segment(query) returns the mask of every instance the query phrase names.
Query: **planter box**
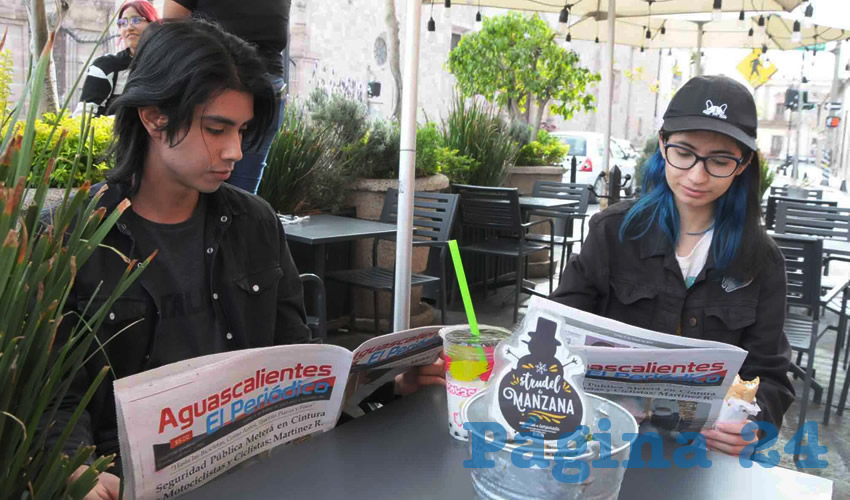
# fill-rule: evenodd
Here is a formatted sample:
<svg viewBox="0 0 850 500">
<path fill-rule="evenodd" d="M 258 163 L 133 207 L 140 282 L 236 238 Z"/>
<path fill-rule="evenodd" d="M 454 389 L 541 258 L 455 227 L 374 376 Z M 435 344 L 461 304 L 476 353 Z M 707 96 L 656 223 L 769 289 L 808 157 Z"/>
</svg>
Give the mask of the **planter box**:
<svg viewBox="0 0 850 500">
<path fill-rule="evenodd" d="M 527 196 L 532 194 L 534 185 L 537 180 L 563 182 L 563 177 L 567 170 L 564 166 L 515 166 L 508 169 L 508 176 L 504 186 L 518 188 L 519 194 Z"/>
<path fill-rule="evenodd" d="M 398 187 L 398 179 L 359 179 L 347 189 L 345 203 L 355 208 L 357 218 L 379 221 L 386 193 L 389 189 Z M 372 292 L 364 289 L 354 288 L 352 292 L 355 327 L 360 330 L 374 330 L 374 309 Z M 421 302 L 423 287 L 414 287 L 411 291 L 411 311 L 410 326 L 415 327 L 433 324 L 435 310 L 427 304 Z M 353 268 L 358 269 L 371 267 L 373 238 L 354 241 Z M 433 176 L 415 179 L 415 191 L 437 192 L 449 188 L 449 179 L 441 173 Z M 393 307 L 392 296 L 388 293 L 379 293 L 379 315 L 382 330 L 389 331 L 393 328 L 389 321 Z M 395 266 L 395 243 L 387 241 L 380 244 L 378 254 L 378 266 L 390 269 Z M 412 272 L 423 273 L 428 263 L 429 248 L 425 247 L 413 248 Z"/>
</svg>

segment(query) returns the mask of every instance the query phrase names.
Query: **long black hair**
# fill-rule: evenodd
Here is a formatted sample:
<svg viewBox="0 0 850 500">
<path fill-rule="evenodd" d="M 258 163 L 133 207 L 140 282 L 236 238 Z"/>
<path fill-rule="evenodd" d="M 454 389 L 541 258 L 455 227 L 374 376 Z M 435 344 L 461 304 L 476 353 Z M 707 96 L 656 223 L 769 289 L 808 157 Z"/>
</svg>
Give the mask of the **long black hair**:
<svg viewBox="0 0 850 500">
<path fill-rule="evenodd" d="M 715 203 L 714 237 L 711 244 L 711 250 L 716 266 L 735 278 L 748 279 L 756 276 L 765 263 L 765 251 L 770 242 L 761 221 L 760 192 L 760 173 L 761 165 L 759 153 L 736 141 L 743 154 L 749 161 L 744 172 L 735 179 L 727 190 Z M 679 237 L 679 214 L 673 199 L 673 193 L 666 181 L 665 173 L 666 163 L 659 149 L 644 165 L 644 195 L 628 212 L 620 228 L 620 240 L 642 238 L 654 224 L 658 226 L 675 247 Z M 671 133 L 663 130 L 659 134 L 665 144 Z"/>
<path fill-rule="evenodd" d="M 227 89 L 243 91 L 253 95 L 254 116 L 243 137 L 248 146 L 255 146 L 275 117 L 275 97 L 273 88 L 266 75 L 266 69 L 255 48 L 238 38 L 223 31 L 211 22 L 195 19 L 188 19 L 151 25 L 142 35 L 130 68 L 128 80 L 121 96 L 116 99 L 110 108 L 115 111 L 113 152 L 115 156 L 116 167 L 108 175 L 109 181 L 123 184 L 129 197 L 137 191 L 149 144 L 149 136 L 138 115 L 138 108 L 155 105 L 168 121 L 162 128 L 170 145 L 176 145 L 185 135 L 177 136 L 190 128 L 196 107 L 206 103 L 220 92 Z"/>
</svg>

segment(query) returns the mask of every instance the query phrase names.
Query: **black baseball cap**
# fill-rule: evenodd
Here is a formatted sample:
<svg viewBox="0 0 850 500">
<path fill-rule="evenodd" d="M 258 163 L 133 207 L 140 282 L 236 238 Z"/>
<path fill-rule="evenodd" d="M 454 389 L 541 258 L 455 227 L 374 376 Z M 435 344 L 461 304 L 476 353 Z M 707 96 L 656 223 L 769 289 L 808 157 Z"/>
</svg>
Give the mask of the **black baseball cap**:
<svg viewBox="0 0 850 500">
<path fill-rule="evenodd" d="M 677 132 L 695 130 L 705 130 L 717 132 L 738 140 L 753 151 L 757 150 L 756 143 L 758 121 L 755 103 L 752 94 L 744 85 L 728 77 L 720 75 L 704 75 L 692 78 L 676 92 L 664 115 L 663 130 L 669 132 Z"/>
</svg>

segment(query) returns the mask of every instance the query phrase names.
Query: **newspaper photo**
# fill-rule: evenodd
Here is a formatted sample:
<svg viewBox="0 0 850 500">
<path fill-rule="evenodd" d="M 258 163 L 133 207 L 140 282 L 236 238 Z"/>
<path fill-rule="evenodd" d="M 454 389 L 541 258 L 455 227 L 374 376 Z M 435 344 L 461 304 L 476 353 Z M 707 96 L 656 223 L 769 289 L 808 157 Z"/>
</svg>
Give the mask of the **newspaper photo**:
<svg viewBox="0 0 850 500">
<path fill-rule="evenodd" d="M 574 352 L 583 354 L 586 359 L 586 371 L 583 387 L 588 392 L 600 394 L 624 406 L 638 419 L 649 418 L 653 424 L 662 429 L 681 431 L 696 431 L 713 425 L 723 405 L 724 398 L 747 355 L 744 349 L 728 344 L 665 334 L 632 326 L 537 297 L 532 297 L 523 325 L 534 325 L 541 316 L 559 322 L 563 337 Z"/>
<path fill-rule="evenodd" d="M 173 498 L 194 489 L 257 454 L 333 428 L 344 407 L 353 409 L 379 387 L 410 367 L 435 363 L 442 349 L 438 326 L 413 329 L 372 338 L 353 352 L 339 346 L 306 344 L 242 350 L 190 359 L 117 380 L 114 384 L 121 455 L 125 484 L 125 499 L 162 499 Z"/>
</svg>

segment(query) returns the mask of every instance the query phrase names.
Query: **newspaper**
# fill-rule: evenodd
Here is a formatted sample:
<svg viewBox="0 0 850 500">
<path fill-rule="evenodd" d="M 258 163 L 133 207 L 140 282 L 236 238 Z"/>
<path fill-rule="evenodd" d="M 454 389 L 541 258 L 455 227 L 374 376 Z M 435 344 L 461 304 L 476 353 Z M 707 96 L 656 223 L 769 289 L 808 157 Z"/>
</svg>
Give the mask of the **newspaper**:
<svg viewBox="0 0 850 500">
<path fill-rule="evenodd" d="M 333 428 L 344 407 L 358 410 L 357 405 L 378 388 L 409 367 L 436 362 L 442 347 L 438 325 L 394 333 L 370 339 L 352 352 L 338 346 L 309 344 L 251 349 L 200 357 L 172 364 L 114 381 L 114 387 L 126 499 L 163 499 L 172 498 L 194 489 L 257 454 Z"/>
<path fill-rule="evenodd" d="M 589 313 L 537 297 L 532 297 L 523 325 L 534 325 L 541 316 L 558 321 L 561 326 L 561 340 L 566 342 L 574 352 L 583 354 L 586 361 L 586 371 L 583 386 L 586 392 L 602 394 L 626 407 L 637 418 L 649 418 L 652 424 L 662 429 L 674 431 L 693 431 L 712 426 L 717 419 L 725 396 L 747 355 L 747 351 L 729 344 L 670 335 L 636 327 Z"/>
</svg>

